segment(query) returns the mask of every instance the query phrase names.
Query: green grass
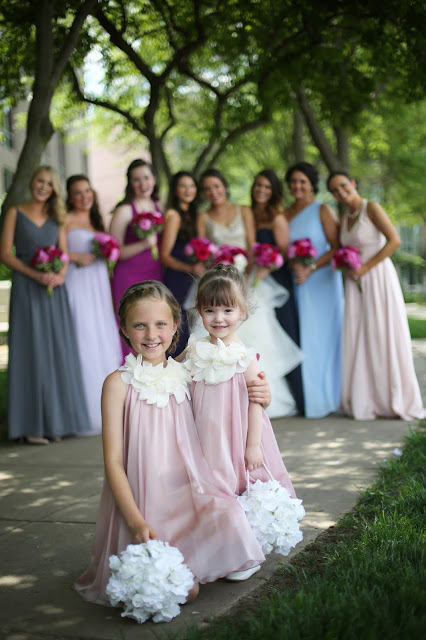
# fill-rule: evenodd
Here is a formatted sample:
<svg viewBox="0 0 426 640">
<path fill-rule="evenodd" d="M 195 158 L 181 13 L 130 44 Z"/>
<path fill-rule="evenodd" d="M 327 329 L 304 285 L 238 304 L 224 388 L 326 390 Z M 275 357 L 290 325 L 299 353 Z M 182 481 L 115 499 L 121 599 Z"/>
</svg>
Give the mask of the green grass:
<svg viewBox="0 0 426 640">
<path fill-rule="evenodd" d="M 242 601 L 228 616 L 214 620 L 204 629 L 190 629 L 185 635 L 173 636 L 190 640 L 336 640 L 414 640 L 423 636 L 426 625 L 426 543 L 425 520 L 426 494 L 426 432 L 424 425 L 407 437 L 403 457 L 389 461 L 379 469 L 377 482 L 361 496 L 358 506 L 283 567 L 255 593 Z"/>
<path fill-rule="evenodd" d="M 413 339 L 426 339 L 426 319 L 418 318 L 408 317 L 408 320 L 411 337 Z"/>
</svg>

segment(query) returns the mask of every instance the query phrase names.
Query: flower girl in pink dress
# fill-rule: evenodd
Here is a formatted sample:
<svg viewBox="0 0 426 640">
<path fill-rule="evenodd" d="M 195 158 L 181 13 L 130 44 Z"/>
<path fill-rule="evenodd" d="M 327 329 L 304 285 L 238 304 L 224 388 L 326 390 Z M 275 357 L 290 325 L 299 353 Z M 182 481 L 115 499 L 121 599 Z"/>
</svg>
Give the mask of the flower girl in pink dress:
<svg viewBox="0 0 426 640">
<path fill-rule="evenodd" d="M 108 605 L 105 589 L 110 576 L 109 557 L 118 554 L 130 544 L 144 543 L 151 539 L 163 540 L 178 548 L 199 583 L 211 582 L 223 577 L 240 580 L 249 577 L 264 559 L 262 551 L 234 494 L 218 487 L 203 456 L 193 417 L 189 390 L 190 376 L 186 368 L 165 354 L 173 351 L 178 339 L 178 329 L 181 311 L 178 303 L 168 289 L 158 281 L 146 281 L 129 287 L 121 300 L 119 309 L 120 333 L 138 355 L 128 354 L 124 365 L 105 379 L 102 395 L 103 441 L 106 480 L 103 487 L 90 566 L 73 586 L 86 600 Z M 198 591 L 197 583 L 187 599 L 195 598 Z"/>
<path fill-rule="evenodd" d="M 275 479 L 295 498 L 295 492 L 281 456 L 270 421 L 261 405 L 250 402 L 246 386 L 257 377 L 259 368 L 255 349 L 244 346 L 236 335 L 237 329 L 249 313 L 245 280 L 235 267 L 220 264 L 205 273 L 199 281 L 196 305 L 209 336 L 191 343 L 184 354 L 186 358 L 184 364 L 193 379 L 192 395 L 194 416 L 203 452 L 217 482 L 227 490 L 238 496 L 246 490 L 248 469 L 252 480 L 269 481 L 265 465 Z"/>
</svg>

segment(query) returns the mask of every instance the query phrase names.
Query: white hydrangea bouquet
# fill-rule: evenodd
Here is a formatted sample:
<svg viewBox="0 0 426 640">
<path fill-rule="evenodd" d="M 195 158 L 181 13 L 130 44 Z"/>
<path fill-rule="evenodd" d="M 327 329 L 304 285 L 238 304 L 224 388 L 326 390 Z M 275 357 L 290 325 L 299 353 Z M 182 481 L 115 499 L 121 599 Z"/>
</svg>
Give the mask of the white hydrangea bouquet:
<svg viewBox="0 0 426 640">
<path fill-rule="evenodd" d="M 289 554 L 290 550 L 304 538 L 298 522 L 304 517 L 305 512 L 300 499 L 292 498 L 288 490 L 281 486 L 279 482 L 273 479 L 265 464 L 264 466 L 272 480 L 265 482 L 258 480 L 253 484 L 249 484 L 249 475 L 247 471 L 247 489 L 238 499 L 246 514 L 248 520 L 265 555 L 274 551 L 285 556 Z"/>
<path fill-rule="evenodd" d="M 120 616 L 133 618 L 141 623 L 152 617 L 154 622 L 168 622 L 180 613 L 179 605 L 184 603 L 188 594 L 194 583 L 194 577 L 189 569 L 183 562 L 184 558 L 179 550 L 165 542 L 157 540 L 150 540 L 146 544 L 128 545 L 125 550 L 121 552 L 120 557 L 114 555 L 110 557 L 109 564 L 112 574 L 106 588 L 106 592 L 112 605 L 117 607 L 121 602 L 125 609 Z"/>
</svg>

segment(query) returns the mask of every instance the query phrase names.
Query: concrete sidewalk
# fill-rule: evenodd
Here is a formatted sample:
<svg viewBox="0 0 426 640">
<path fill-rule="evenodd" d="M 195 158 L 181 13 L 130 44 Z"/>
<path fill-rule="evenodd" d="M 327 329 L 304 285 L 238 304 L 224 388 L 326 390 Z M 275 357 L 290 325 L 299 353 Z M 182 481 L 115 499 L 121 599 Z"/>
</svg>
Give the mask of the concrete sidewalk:
<svg viewBox="0 0 426 640">
<path fill-rule="evenodd" d="M 193 603 L 182 608 L 182 614 L 169 624 L 157 625 L 149 622 L 139 626 L 135 621 L 120 618 L 120 610 L 86 603 L 70 588 L 72 581 L 87 568 L 103 474 L 101 438 L 74 439 L 43 447 L 20 445 L 3 445 L 0 451 L 0 541 L 1 574 L 0 579 L 1 609 L 0 613 L 1 637 L 10 640 L 79 640 L 126 640 L 156 638 L 192 623 L 203 624 L 212 616 L 223 613 L 242 596 L 261 585 L 283 559 L 276 556 L 270 556 L 260 572 L 246 583 L 234 584 L 222 581 L 202 587 L 199 598 Z M 401 446 L 404 436 L 410 431 L 410 424 L 397 420 L 380 420 L 369 422 L 357 422 L 337 415 L 319 420 L 293 418 L 274 421 L 274 426 L 283 456 L 299 497 L 303 499 L 307 515 L 303 522 L 304 540 L 297 548 L 297 552 L 321 532 L 338 521 L 339 517 L 356 503 L 359 489 L 368 486 L 374 479 L 377 465 L 393 455 L 394 448 Z M 424 341 L 414 341 L 415 364 L 422 392 L 426 391 L 426 350 Z"/>
</svg>

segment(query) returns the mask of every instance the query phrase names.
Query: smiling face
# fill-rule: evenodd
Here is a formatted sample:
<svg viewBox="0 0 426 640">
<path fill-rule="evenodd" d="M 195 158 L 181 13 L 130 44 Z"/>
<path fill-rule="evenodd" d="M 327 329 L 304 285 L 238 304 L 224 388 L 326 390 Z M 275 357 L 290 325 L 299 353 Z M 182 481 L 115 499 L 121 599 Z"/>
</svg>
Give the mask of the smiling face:
<svg viewBox="0 0 426 640">
<path fill-rule="evenodd" d="M 267 205 L 272 195 L 272 183 L 264 176 L 260 175 L 256 177 L 252 190 L 253 200 L 255 204 L 263 206 Z"/>
<path fill-rule="evenodd" d="M 156 183 L 156 180 L 148 166 L 141 166 L 133 169 L 130 174 L 129 182 L 134 194 L 134 198 L 139 199 L 147 199 L 151 197 Z"/>
<path fill-rule="evenodd" d="M 209 333 L 213 343 L 216 344 L 218 338 L 222 340 L 227 345 L 235 339 L 235 334 L 246 313 L 238 307 L 232 306 L 219 305 L 217 306 L 205 307 L 200 310 L 200 314 L 203 322 L 204 327 Z"/>
<path fill-rule="evenodd" d="M 291 175 L 288 182 L 291 194 L 296 200 L 299 199 L 305 200 L 312 199 L 313 195 L 313 187 L 311 182 L 307 176 L 303 172 L 295 170 Z"/>
<path fill-rule="evenodd" d="M 32 196 L 37 202 L 46 203 L 53 193 L 54 189 L 53 180 L 51 174 L 46 170 L 42 170 L 34 176 L 30 184 L 30 187 Z"/>
<path fill-rule="evenodd" d="M 166 364 L 166 353 L 171 345 L 172 339 L 177 329 L 177 323 L 174 322 L 172 312 L 170 306 L 163 300 L 149 298 L 145 298 L 136 302 L 128 309 L 125 319 L 125 324 L 120 327 L 125 336 L 129 339 L 131 345 L 137 354 L 141 354 L 144 361 L 149 362 L 155 366 L 161 363 Z"/>
<path fill-rule="evenodd" d="M 208 176 L 203 179 L 202 184 L 202 190 L 205 197 L 213 206 L 217 206 L 225 204 L 227 201 L 227 192 L 226 187 L 220 179 L 212 176 Z"/>
<path fill-rule="evenodd" d="M 186 208 L 192 203 L 195 198 L 197 194 L 197 187 L 193 179 L 189 176 L 182 176 L 178 181 L 176 188 L 176 195 L 178 199 L 179 203 L 181 207 Z"/>
<path fill-rule="evenodd" d="M 94 194 L 89 182 L 85 180 L 79 180 L 74 182 L 73 182 L 69 189 L 68 201 L 72 208 L 74 210 L 90 212 L 94 202 Z"/>
<path fill-rule="evenodd" d="M 328 186 L 329 190 L 338 202 L 346 203 L 350 205 L 358 196 L 358 194 L 355 181 L 351 179 L 344 175 L 339 174 L 332 177 L 329 182 Z"/>
</svg>

